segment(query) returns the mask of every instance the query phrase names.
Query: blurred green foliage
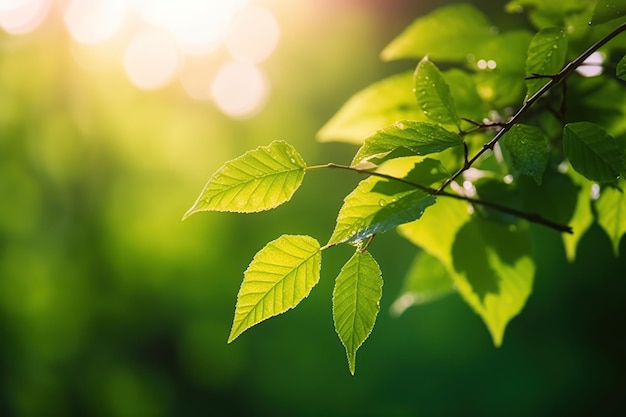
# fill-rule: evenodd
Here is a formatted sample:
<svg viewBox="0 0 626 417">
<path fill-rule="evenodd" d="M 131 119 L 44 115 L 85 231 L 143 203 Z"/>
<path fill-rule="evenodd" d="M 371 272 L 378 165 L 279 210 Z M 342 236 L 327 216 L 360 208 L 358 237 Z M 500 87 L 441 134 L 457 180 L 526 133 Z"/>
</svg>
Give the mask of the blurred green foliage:
<svg viewBox="0 0 626 417">
<path fill-rule="evenodd" d="M 360 179 L 348 173 L 326 172 L 307 176 L 301 193 L 288 205 L 274 211 L 247 216 L 220 214 L 180 220 L 211 171 L 244 151 L 275 139 L 290 140 L 309 161 L 348 163 L 354 146 L 315 143 L 314 134 L 350 95 L 373 81 L 402 69 L 402 63 L 381 64 L 377 58 L 384 45 L 416 16 L 441 4 L 417 4 L 407 1 L 324 1 L 308 19 L 291 19 L 291 14 L 309 0 L 276 11 L 283 32 L 280 47 L 266 67 L 274 89 L 268 106 L 256 119 L 231 121 L 209 105 L 189 100 L 176 85 L 157 93 L 134 90 L 120 71 L 86 71 L 76 63 L 71 42 L 61 28 L 52 23 L 27 36 L 0 38 L 0 416 L 103 416 L 308 415 L 367 416 L 468 415 L 603 415 L 624 412 L 626 337 L 622 326 L 626 316 L 626 255 L 614 259 L 608 238 L 594 225 L 583 238 L 576 263 L 564 264 L 560 239 L 553 231 L 536 230 L 535 243 L 540 246 L 534 292 L 522 316 L 513 320 L 503 348 L 494 349 L 480 320 L 455 294 L 436 304 L 411 309 L 398 319 L 388 313 L 416 249 L 395 234 L 382 235 L 374 251 L 387 280 L 378 325 L 360 355 L 360 371 L 354 379 L 342 367 L 345 354 L 332 329 L 330 297 L 333 280 L 351 249 L 341 247 L 327 254 L 320 284 L 297 310 L 252 329 L 230 346 L 226 344 L 242 270 L 259 248 L 279 231 L 327 239 L 343 196 Z M 502 13 L 500 5 L 490 10 L 496 18 Z"/>
</svg>

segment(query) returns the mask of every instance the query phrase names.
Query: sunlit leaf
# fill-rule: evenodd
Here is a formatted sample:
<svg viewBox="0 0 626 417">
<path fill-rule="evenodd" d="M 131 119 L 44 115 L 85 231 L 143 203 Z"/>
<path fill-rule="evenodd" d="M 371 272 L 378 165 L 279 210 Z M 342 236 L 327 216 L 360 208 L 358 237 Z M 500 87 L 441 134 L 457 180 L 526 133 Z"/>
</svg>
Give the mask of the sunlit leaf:
<svg viewBox="0 0 626 417">
<path fill-rule="evenodd" d="M 505 225 L 481 220 L 476 216 L 473 221 L 465 224 L 458 233 L 452 251 L 454 272 L 453 277 L 460 294 L 484 320 L 492 336 L 495 345 L 500 346 L 508 322 L 521 312 L 532 289 L 535 267 L 532 255 L 529 235 L 526 230 L 510 228 Z"/>
<path fill-rule="evenodd" d="M 470 220 L 470 213 L 468 204 L 465 202 L 442 197 L 437 202 L 436 210 L 429 210 L 417 221 L 402 225 L 398 227 L 399 232 L 409 240 L 436 258 L 449 270 L 452 263 L 452 255 L 451 251 L 457 232 L 464 224 Z"/>
<path fill-rule="evenodd" d="M 563 240 L 567 259 L 572 263 L 575 259 L 577 246 L 584 233 L 593 223 L 593 214 L 591 208 L 591 197 L 592 187 L 594 183 L 588 180 L 570 167 L 567 172 L 567 174 L 578 188 L 577 199 L 575 205 L 575 209 L 568 224 L 574 229 L 572 234 L 565 233 L 561 234 Z"/>
<path fill-rule="evenodd" d="M 404 182 L 373 176 L 360 182 L 358 186 L 344 199 L 344 203 L 338 215 L 335 228 L 327 245 L 331 246 L 346 242 L 351 243 L 357 242 L 377 233 L 383 233 L 400 225 L 420 218 L 426 208 L 436 202 L 435 196 L 413 185 Z M 402 174 L 394 172 L 395 177 L 402 178 L 412 183 L 427 186 L 443 176 L 444 169 L 437 161 L 425 160 L 415 165 L 411 172 Z M 395 164 L 402 165 L 405 160 L 410 158 L 402 158 L 389 161 L 383 167 L 389 167 Z"/>
<path fill-rule="evenodd" d="M 598 125 L 588 122 L 576 122 L 565 125 L 563 132 L 563 143 L 564 151 L 574 169 L 587 178 L 593 181 L 604 182 L 610 182 L 616 180 L 620 172 L 624 172 L 624 155 L 613 137 Z"/>
<path fill-rule="evenodd" d="M 428 210 L 420 220 L 399 227 L 400 232 L 414 243 L 437 258 L 444 265 L 463 299 L 479 314 L 485 323 L 496 346 L 501 344 L 505 329 L 510 320 L 521 312 L 531 292 L 534 274 L 534 262 L 532 258 L 528 233 L 521 225 L 513 226 L 486 221 L 477 216 L 470 217 L 466 203 L 441 197 L 436 210 Z"/>
<path fill-rule="evenodd" d="M 270 145 L 260 147 L 224 164 L 208 181 L 194 205 L 190 208 L 183 218 L 184 219 L 197 212 L 204 211 L 219 211 L 248 213 L 272 209 L 290 200 L 301 184 L 304 177 L 306 165 L 303 159 L 293 147 L 284 141 L 274 141 Z"/>
<path fill-rule="evenodd" d="M 453 98 L 448 85 L 443 76 L 437 67 L 426 57 L 421 60 L 416 69 L 414 77 L 414 90 L 418 103 L 424 114 L 428 118 L 442 124 L 455 125 L 459 125 L 459 118 L 456 112 Z"/>
<path fill-rule="evenodd" d="M 355 370 L 356 352 L 363 343 L 369 336 L 374 326 L 376 318 L 379 312 L 383 281 L 381 275 L 381 271 L 377 263 L 368 251 L 357 251 L 343 267 L 336 279 L 333 295 L 333 317 L 335 328 L 346 350 L 350 371 L 354 376 Z"/>
<path fill-rule="evenodd" d="M 238 294 L 235 314 L 233 324 L 228 341 L 231 342 L 247 329 L 266 319 L 284 312 L 297 306 L 304 298 L 308 296 L 311 290 L 319 281 L 321 262 L 321 251 L 319 243 L 314 238 L 307 236 L 284 235 L 269 243 L 257 253 L 245 273 L 243 282 Z"/>
<path fill-rule="evenodd" d="M 542 177 L 548 161 L 549 155 L 548 145 L 542 131 L 538 128 L 534 126 L 523 124 L 516 124 L 502 137 L 501 142 L 509 153 L 511 158 L 511 165 L 513 169 L 521 174 L 531 176 L 540 185 L 542 181 Z"/>
<path fill-rule="evenodd" d="M 395 149 L 400 148 L 406 149 L 416 155 L 424 155 L 442 151 L 448 148 L 461 145 L 463 142 L 460 136 L 441 127 L 431 123 L 415 121 L 401 121 L 388 126 L 379 130 L 374 134 L 367 138 L 362 146 L 357 153 L 352 162 L 353 165 L 373 157 L 383 157 Z"/>
<path fill-rule="evenodd" d="M 413 86 L 413 72 L 405 72 L 387 78 L 373 84 L 362 90 L 349 99 L 331 119 L 318 131 L 317 138 L 321 141 L 342 141 L 359 144 L 363 143 L 364 138 L 374 133 L 376 130 L 400 120 L 427 120 L 418 107 L 412 90 Z"/>
<path fill-rule="evenodd" d="M 592 19 L 590 24 L 599 24 L 607 22 L 614 19 L 620 18 L 626 16 L 626 0 L 599 0 L 594 10 Z"/>
<path fill-rule="evenodd" d="M 435 257 L 424 251 L 420 251 L 416 256 L 404 280 L 403 288 L 399 296 L 394 302 L 391 307 L 391 313 L 397 316 L 401 315 L 408 307 L 421 305 L 435 301 L 453 292 L 455 288 L 453 282 L 448 273 L 444 265 Z"/>
<path fill-rule="evenodd" d="M 484 14 L 471 5 L 467 4 L 455 4 L 448 6 L 442 7 L 425 16 L 418 18 L 387 46 L 381 53 L 382 58 L 387 61 L 408 58 L 421 58 L 428 55 L 433 59 L 443 61 L 465 61 L 468 55 L 473 53 L 479 45 L 496 34 L 490 30 L 491 26 Z"/>
<path fill-rule="evenodd" d="M 603 187 L 601 194 L 595 205 L 598 222 L 610 238 L 616 256 L 619 256 L 619 249 L 621 238 L 626 232 L 626 181 L 622 180 L 618 183 L 618 188 L 610 186 Z"/>
<path fill-rule="evenodd" d="M 547 76 L 542 78 L 532 79 L 527 80 L 527 89 L 526 100 L 530 98 L 546 84 L 550 80 L 547 77 L 555 75 L 561 70 L 564 65 L 566 57 L 568 42 L 565 30 L 561 28 L 545 28 L 538 32 L 533 38 L 529 46 L 528 51 L 526 65 L 526 76 Z"/>
<path fill-rule="evenodd" d="M 626 55 L 619 60 L 617 65 L 616 72 L 617 77 L 623 80 L 626 80 Z"/>
</svg>

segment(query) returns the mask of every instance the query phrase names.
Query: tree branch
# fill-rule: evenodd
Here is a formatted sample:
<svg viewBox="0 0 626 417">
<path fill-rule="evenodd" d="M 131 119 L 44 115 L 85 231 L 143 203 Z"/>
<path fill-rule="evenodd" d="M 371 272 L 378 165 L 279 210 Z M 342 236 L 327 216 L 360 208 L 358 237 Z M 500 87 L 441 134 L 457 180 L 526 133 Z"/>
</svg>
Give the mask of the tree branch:
<svg viewBox="0 0 626 417">
<path fill-rule="evenodd" d="M 452 193 L 446 191 L 424 186 L 405 179 L 378 172 L 340 164 L 329 163 L 327 164 L 308 167 L 307 169 L 319 169 L 326 168 L 347 170 L 363 174 L 382 178 L 403 183 L 432 195 L 452 198 L 465 201 L 475 205 L 479 205 L 521 218 L 533 223 L 540 224 L 563 233 L 573 233 L 572 227 L 560 224 L 547 219 L 536 213 L 529 213 L 505 206 L 496 203 Z"/>
<path fill-rule="evenodd" d="M 582 65 L 586 59 L 616 36 L 626 30 L 626 23 L 622 23 L 621 25 L 591 46 L 574 60 L 565 65 L 556 75 L 547 75 L 533 74 L 526 79 L 546 78 L 550 79 L 545 85 L 526 101 L 514 115 L 505 123 L 501 125 L 501 128 L 488 143 L 484 144 L 482 148 L 468 161 L 467 158 L 462 168 L 444 182 L 436 192 L 437 195 L 442 195 L 446 187 L 474 164 L 476 160 L 488 150 L 492 150 L 496 144 L 528 110 L 537 101 L 545 94 L 572 74 L 575 69 Z"/>
</svg>

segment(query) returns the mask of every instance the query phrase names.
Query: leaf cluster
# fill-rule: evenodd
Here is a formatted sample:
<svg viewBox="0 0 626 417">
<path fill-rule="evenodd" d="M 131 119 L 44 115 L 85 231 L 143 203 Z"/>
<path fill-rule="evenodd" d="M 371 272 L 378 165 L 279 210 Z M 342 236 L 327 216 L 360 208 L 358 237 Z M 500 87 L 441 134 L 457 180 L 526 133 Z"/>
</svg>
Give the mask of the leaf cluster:
<svg viewBox="0 0 626 417">
<path fill-rule="evenodd" d="M 308 172 L 320 169 L 349 170 L 366 176 L 345 198 L 329 240 L 323 246 L 312 236 L 283 235 L 260 249 L 243 275 L 229 342 L 259 322 L 298 306 L 320 280 L 323 251 L 339 244 L 354 245 L 355 251 L 336 277 L 333 295 L 334 327 L 346 350 L 350 372 L 355 373 L 356 352 L 371 333 L 380 308 L 383 282 L 381 269 L 369 250 L 375 235 L 395 229 L 417 247 L 402 293 L 391 308 L 398 315 L 410 306 L 431 302 L 455 291 L 482 318 L 496 346 L 501 345 L 508 322 L 521 312 L 532 291 L 535 268 L 530 228 L 548 227 L 562 233 L 566 255 L 573 261 L 580 236 L 595 220 L 606 231 L 617 254 L 621 237 L 626 233 L 626 200 L 623 177 L 626 172 L 626 102 L 621 81 L 626 79 L 626 58 L 611 60 L 620 49 L 618 35 L 626 29 L 624 1 L 550 1 L 521 0 L 508 3 L 507 10 L 527 17 L 533 29 L 505 31 L 495 27 L 481 11 L 468 4 L 453 4 L 418 18 L 382 51 L 383 60 L 416 59 L 416 68 L 375 83 L 353 96 L 319 132 L 320 141 L 339 140 L 359 145 L 351 163 L 308 166 L 292 145 L 278 140 L 226 163 L 212 176 L 185 217 L 201 211 L 227 211 L 249 213 L 272 209 L 290 200 Z M 590 78 L 581 75 L 593 53 L 604 57 L 601 77 Z"/>
</svg>

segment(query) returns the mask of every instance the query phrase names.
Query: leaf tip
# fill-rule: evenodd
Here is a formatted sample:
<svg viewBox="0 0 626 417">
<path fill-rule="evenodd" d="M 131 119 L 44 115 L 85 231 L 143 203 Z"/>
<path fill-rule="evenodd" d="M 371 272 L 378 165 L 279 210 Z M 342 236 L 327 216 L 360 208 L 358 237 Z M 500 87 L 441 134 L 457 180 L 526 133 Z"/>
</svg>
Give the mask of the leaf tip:
<svg viewBox="0 0 626 417">
<path fill-rule="evenodd" d="M 196 212 L 195 207 L 195 205 L 194 205 L 182 216 L 181 221 L 185 221 L 188 218 L 193 214 Z"/>
<path fill-rule="evenodd" d="M 504 330 L 498 331 L 497 331 L 493 329 L 489 329 L 491 334 L 492 340 L 495 348 L 500 348 L 503 342 Z"/>
<path fill-rule="evenodd" d="M 227 344 L 230 344 L 242 334 L 245 329 L 241 330 L 240 328 L 235 328 L 235 324 L 233 324 L 233 327 L 232 327 L 227 340 Z"/>
</svg>

